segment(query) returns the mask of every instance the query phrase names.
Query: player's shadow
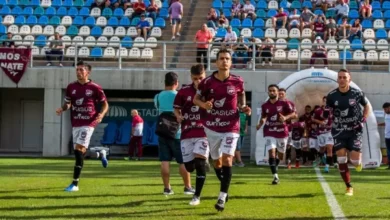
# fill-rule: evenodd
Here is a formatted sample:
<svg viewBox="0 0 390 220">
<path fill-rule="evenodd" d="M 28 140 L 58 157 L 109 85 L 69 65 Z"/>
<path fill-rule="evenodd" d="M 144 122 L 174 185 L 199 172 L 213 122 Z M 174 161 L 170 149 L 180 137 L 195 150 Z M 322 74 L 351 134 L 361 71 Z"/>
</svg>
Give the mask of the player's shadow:
<svg viewBox="0 0 390 220">
<path fill-rule="evenodd" d="M 146 194 L 138 193 L 140 194 L 134 193 L 136 194 L 106 194 L 86 195 L 74 195 L 74 194 L 66 196 L 56 195 L 33 196 L 17 196 L 19 195 L 11 196 L 0 196 L 0 200 L 16 200 L 35 199 L 68 199 L 87 198 L 91 198 L 100 197 L 98 198 L 105 197 L 121 197 L 140 196 L 147 196 L 162 195 L 162 193 L 150 193 Z"/>
<path fill-rule="evenodd" d="M 0 191 L 0 194 L 6 194 L 13 193 L 26 192 L 24 193 L 33 192 L 40 192 L 57 191 L 61 191 L 64 189 L 61 187 L 47 187 L 43 188 L 27 189 L 12 190 L 2 191 Z"/>
<path fill-rule="evenodd" d="M 140 183 L 135 183 L 133 184 L 114 184 L 110 186 L 115 187 L 129 187 L 146 186 L 162 186 L 162 183 L 144 183 L 146 184 Z M 173 183 L 175 184 L 170 184 L 171 186 L 175 186 L 184 187 L 183 184 L 184 183 Z M 209 182 L 211 183 L 207 183 L 207 185 L 220 185 L 220 183 L 214 182 Z"/>
<path fill-rule="evenodd" d="M 291 217 L 271 218 L 241 218 L 241 217 L 238 219 L 243 220 L 329 220 L 334 219 L 338 220 L 351 219 L 385 219 L 389 217 L 387 216 L 381 215 L 383 216 L 345 216 L 345 218 L 336 217 L 331 216 L 313 217 L 314 216 L 306 217 Z M 234 218 L 224 217 L 225 220 L 231 220 L 236 219 L 238 218 Z M 216 219 L 211 217 L 212 218 L 208 218 L 209 220 Z"/>
</svg>

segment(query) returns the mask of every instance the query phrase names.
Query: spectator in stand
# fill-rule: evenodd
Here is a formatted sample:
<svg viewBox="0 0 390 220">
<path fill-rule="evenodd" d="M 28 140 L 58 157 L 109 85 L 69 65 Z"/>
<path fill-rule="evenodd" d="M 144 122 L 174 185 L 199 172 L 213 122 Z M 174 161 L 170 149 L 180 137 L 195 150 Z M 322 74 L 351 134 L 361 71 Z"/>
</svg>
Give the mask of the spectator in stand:
<svg viewBox="0 0 390 220">
<path fill-rule="evenodd" d="M 232 31 L 232 27 L 230 25 L 227 29 L 227 32 L 224 38 L 223 45 L 224 47 L 228 47 L 228 48 L 232 49 L 233 45 L 237 42 L 237 36 L 236 32 Z"/>
<path fill-rule="evenodd" d="M 127 8 L 128 8 L 132 7 L 133 6 L 131 5 L 139 1 L 136 0 L 120 0 L 121 2 L 121 8 L 122 6 L 125 11 Z"/>
<path fill-rule="evenodd" d="M 289 25 L 288 27 L 290 31 L 293 28 L 300 28 L 300 16 L 297 12 L 297 9 L 294 9 L 292 13 L 289 16 Z"/>
<path fill-rule="evenodd" d="M 312 5 L 312 9 L 313 11 L 316 10 L 317 7 L 321 7 L 322 5 L 322 0 L 311 0 Z"/>
<path fill-rule="evenodd" d="M 363 35 L 362 34 L 362 25 L 360 23 L 360 19 L 355 19 L 355 21 L 354 22 L 350 28 L 350 35 L 349 40 L 351 44 L 354 38 L 355 40 L 355 37 L 358 37 L 358 39 L 362 39 Z"/>
<path fill-rule="evenodd" d="M 142 153 L 142 142 L 143 130 L 144 122 L 142 118 L 139 115 L 137 110 L 133 109 L 132 111 L 131 109 L 131 116 L 133 117 L 132 121 L 131 140 L 130 138 L 129 149 L 129 157 L 124 159 L 132 160 L 134 156 L 135 150 L 136 148 L 138 152 L 137 156 L 139 161 L 140 159 L 141 161 Z"/>
<path fill-rule="evenodd" d="M 324 20 L 325 22 L 325 17 L 322 13 L 322 15 L 318 16 L 315 20 L 312 26 L 312 31 L 313 29 L 312 36 L 312 41 L 313 41 L 319 36 L 322 38 L 320 39 L 324 39 L 324 41 L 326 41 L 326 37 L 325 33 L 326 27 Z"/>
<path fill-rule="evenodd" d="M 242 63 L 246 64 L 248 59 L 247 54 L 248 47 L 244 42 L 242 37 L 239 37 L 238 40 L 237 44 L 236 44 L 232 47 L 233 51 L 232 58 L 233 64 L 233 68 L 237 67 L 237 65 L 242 59 Z"/>
<path fill-rule="evenodd" d="M 212 35 L 208 29 L 207 24 L 203 24 L 201 28 L 201 30 L 198 30 L 195 36 L 194 41 L 197 45 L 197 49 L 196 60 L 198 64 L 201 64 L 202 59 L 201 59 L 203 55 L 203 64 L 205 69 L 207 69 L 207 57 L 209 44 L 212 40 L 213 36 Z"/>
<path fill-rule="evenodd" d="M 283 10 L 283 8 L 279 8 L 278 12 L 273 18 L 272 16 L 273 28 L 277 29 L 280 25 L 282 29 L 286 27 L 287 19 L 287 12 L 286 14 Z"/>
<path fill-rule="evenodd" d="M 266 38 L 263 43 L 261 47 L 261 51 L 260 56 L 262 59 L 262 66 L 265 66 L 265 61 L 269 60 L 268 61 L 270 66 L 272 66 L 272 64 L 271 60 L 273 56 L 273 52 L 274 46 L 272 43 L 270 38 Z"/>
<path fill-rule="evenodd" d="M 363 18 L 363 19 L 370 18 L 371 18 L 372 12 L 372 5 L 371 7 L 370 2 L 369 0 L 365 0 L 361 7 L 360 8 L 360 13 Z"/>
<path fill-rule="evenodd" d="M 234 0 L 233 5 L 232 3 L 231 17 L 234 18 L 241 18 L 242 5 L 240 4 L 240 0 Z"/>
<path fill-rule="evenodd" d="M 208 13 L 207 17 L 208 23 L 207 21 L 207 26 L 212 28 L 216 30 L 217 28 L 216 24 L 218 20 L 218 16 L 215 9 L 214 8 L 210 8 L 209 12 Z"/>
<path fill-rule="evenodd" d="M 339 4 L 337 5 L 336 6 L 334 9 L 337 10 L 336 19 L 337 22 L 340 18 L 344 17 L 348 17 L 349 12 L 349 8 L 348 4 L 345 3 L 344 0 L 339 0 Z"/>
<path fill-rule="evenodd" d="M 6 41 L 3 41 L 2 44 L 3 47 L 11 48 L 15 48 L 15 43 L 12 39 L 12 35 L 13 36 L 11 32 L 7 32 L 7 37 Z"/>
<path fill-rule="evenodd" d="M 139 1 L 133 4 L 132 5 L 132 6 L 134 10 L 134 11 L 131 17 L 133 18 L 138 17 L 146 12 L 146 7 L 144 2 L 142 1 L 144 0 L 137 0 Z"/>
<path fill-rule="evenodd" d="M 334 8 L 335 6 L 335 4 L 336 0 L 325 0 L 325 1 L 322 5 L 322 9 L 325 13 L 328 9 L 329 8 Z"/>
<path fill-rule="evenodd" d="M 345 38 L 349 37 L 350 29 L 351 25 L 348 22 L 347 16 L 342 18 L 342 22 L 339 26 L 338 31 L 338 38 L 340 38 L 347 39 Z"/>
<path fill-rule="evenodd" d="M 137 25 L 137 29 L 138 37 L 142 36 L 140 35 L 142 34 L 145 40 L 147 39 L 149 28 L 150 30 L 150 25 L 148 21 L 146 20 L 145 19 L 145 14 L 141 14 L 141 18 Z"/>
<path fill-rule="evenodd" d="M 169 9 L 169 11 L 171 19 L 172 27 L 172 36 L 171 40 L 175 40 L 175 36 L 182 36 L 180 35 L 181 27 L 181 22 L 183 15 L 183 6 L 180 0 L 175 0 L 177 1 L 173 2 Z"/>
<path fill-rule="evenodd" d="M 54 36 L 55 37 L 54 41 L 51 41 L 49 47 L 49 49 L 45 51 L 47 62 L 48 60 L 47 66 L 51 66 L 52 65 L 51 60 L 52 57 L 55 56 L 59 56 L 59 65 L 60 67 L 64 66 L 62 64 L 63 59 L 64 49 L 65 48 L 62 40 L 61 39 L 60 35 L 57 31 Z"/>
<path fill-rule="evenodd" d="M 218 27 L 220 27 L 224 28 L 228 27 L 228 21 L 224 14 L 222 12 L 218 20 Z"/>
<path fill-rule="evenodd" d="M 242 8 L 242 14 L 241 12 L 242 18 L 243 19 L 244 19 L 248 16 L 252 18 L 252 20 L 256 19 L 256 17 L 255 6 L 251 4 L 250 0 L 246 0 L 245 3 Z"/>
<path fill-rule="evenodd" d="M 148 16 L 152 18 L 154 20 L 156 19 L 157 15 L 159 9 L 156 3 L 155 4 L 155 0 L 151 0 L 150 3 L 151 4 L 147 7 L 146 11 L 148 12 Z"/>
<path fill-rule="evenodd" d="M 315 43 L 314 41 L 312 52 L 313 50 L 312 56 L 310 60 L 310 64 L 311 68 L 314 68 L 314 64 L 317 59 L 322 58 L 325 66 L 325 69 L 327 69 L 328 63 L 326 51 L 326 47 L 324 45 L 324 40 L 323 42 L 320 36 L 317 36 L 316 39 Z"/>
<path fill-rule="evenodd" d="M 111 3 L 110 0 L 95 0 L 95 2 L 91 4 L 91 8 L 97 7 L 101 9 L 102 11 L 105 7 L 109 7 Z"/>
<path fill-rule="evenodd" d="M 326 36 L 328 36 L 327 40 L 328 39 L 334 38 L 332 39 L 334 39 L 337 32 L 337 26 L 335 20 L 333 18 L 329 18 L 328 21 L 329 21 L 326 27 Z"/>
<path fill-rule="evenodd" d="M 301 26 L 300 24 L 301 29 L 301 33 L 302 32 L 304 28 L 311 28 L 311 25 L 313 20 L 316 16 L 315 14 L 310 11 L 307 7 L 303 7 L 303 9 L 302 13 L 300 17 L 301 21 Z"/>
<path fill-rule="evenodd" d="M 113 9 L 114 9 L 118 8 L 121 4 L 121 0 L 110 0 L 110 4 Z"/>
</svg>

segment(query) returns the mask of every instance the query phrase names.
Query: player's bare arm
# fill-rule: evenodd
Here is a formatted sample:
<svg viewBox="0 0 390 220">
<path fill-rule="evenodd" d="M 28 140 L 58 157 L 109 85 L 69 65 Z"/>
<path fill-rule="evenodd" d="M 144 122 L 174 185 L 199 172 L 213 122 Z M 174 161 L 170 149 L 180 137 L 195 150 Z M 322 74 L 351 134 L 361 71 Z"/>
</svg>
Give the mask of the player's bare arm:
<svg viewBox="0 0 390 220">
<path fill-rule="evenodd" d="M 246 96 L 244 91 L 240 93 L 239 92 L 238 97 L 239 109 L 247 115 L 251 115 L 251 110 L 246 104 Z"/>
<path fill-rule="evenodd" d="M 257 126 L 256 127 L 257 130 L 259 130 L 264 124 L 267 118 L 268 117 L 262 117 L 259 122 Z"/>
<path fill-rule="evenodd" d="M 67 111 L 69 108 L 70 110 L 71 104 L 70 102 L 65 102 L 62 107 L 57 109 L 56 112 L 56 113 L 58 116 L 62 114 L 62 112 Z"/>
<path fill-rule="evenodd" d="M 174 114 L 176 118 L 178 123 L 180 123 L 184 120 L 183 119 L 182 113 L 180 109 L 175 108 L 174 110 Z"/>
<path fill-rule="evenodd" d="M 213 107 L 213 100 L 207 101 L 202 101 L 202 99 L 201 95 L 197 94 L 196 94 L 193 101 L 194 104 L 202 108 L 207 110 L 211 110 Z"/>
<path fill-rule="evenodd" d="M 313 117 L 312 116 L 312 121 L 318 124 L 325 125 L 326 124 L 326 120 L 320 120 L 316 119 Z"/>
<path fill-rule="evenodd" d="M 107 112 L 109 107 L 108 103 L 109 102 L 105 101 L 103 103 L 102 101 L 102 106 L 101 110 L 96 119 L 97 122 L 100 123 Z"/>
<path fill-rule="evenodd" d="M 293 113 L 286 115 L 285 116 L 281 114 L 279 114 L 279 119 L 281 122 L 285 122 L 286 121 L 294 118 L 295 116 L 296 118 L 296 114 L 294 111 Z"/>
</svg>

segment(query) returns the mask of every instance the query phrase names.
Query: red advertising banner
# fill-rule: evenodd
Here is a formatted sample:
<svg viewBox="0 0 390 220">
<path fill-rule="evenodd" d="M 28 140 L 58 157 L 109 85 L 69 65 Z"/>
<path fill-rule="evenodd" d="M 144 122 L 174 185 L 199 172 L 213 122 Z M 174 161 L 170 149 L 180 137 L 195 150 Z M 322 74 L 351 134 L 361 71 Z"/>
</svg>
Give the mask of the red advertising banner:
<svg viewBox="0 0 390 220">
<path fill-rule="evenodd" d="M 0 66 L 1 68 L 4 72 L 11 80 L 17 84 L 20 80 L 25 72 L 28 64 L 31 58 L 31 49 L 27 48 L 0 48 Z"/>
</svg>

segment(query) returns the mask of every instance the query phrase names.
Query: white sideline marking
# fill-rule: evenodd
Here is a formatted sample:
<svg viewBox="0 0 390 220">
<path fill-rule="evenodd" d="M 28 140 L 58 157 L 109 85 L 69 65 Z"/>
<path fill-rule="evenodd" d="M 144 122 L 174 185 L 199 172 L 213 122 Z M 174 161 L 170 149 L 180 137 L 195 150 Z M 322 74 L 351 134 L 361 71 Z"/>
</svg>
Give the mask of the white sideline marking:
<svg viewBox="0 0 390 220">
<path fill-rule="evenodd" d="M 327 202 L 331 210 L 332 214 L 334 218 L 339 220 L 340 219 L 346 220 L 347 219 L 344 214 L 335 197 L 330 187 L 322 175 L 320 169 L 317 167 L 315 168 L 316 174 L 325 194 Z"/>
</svg>

